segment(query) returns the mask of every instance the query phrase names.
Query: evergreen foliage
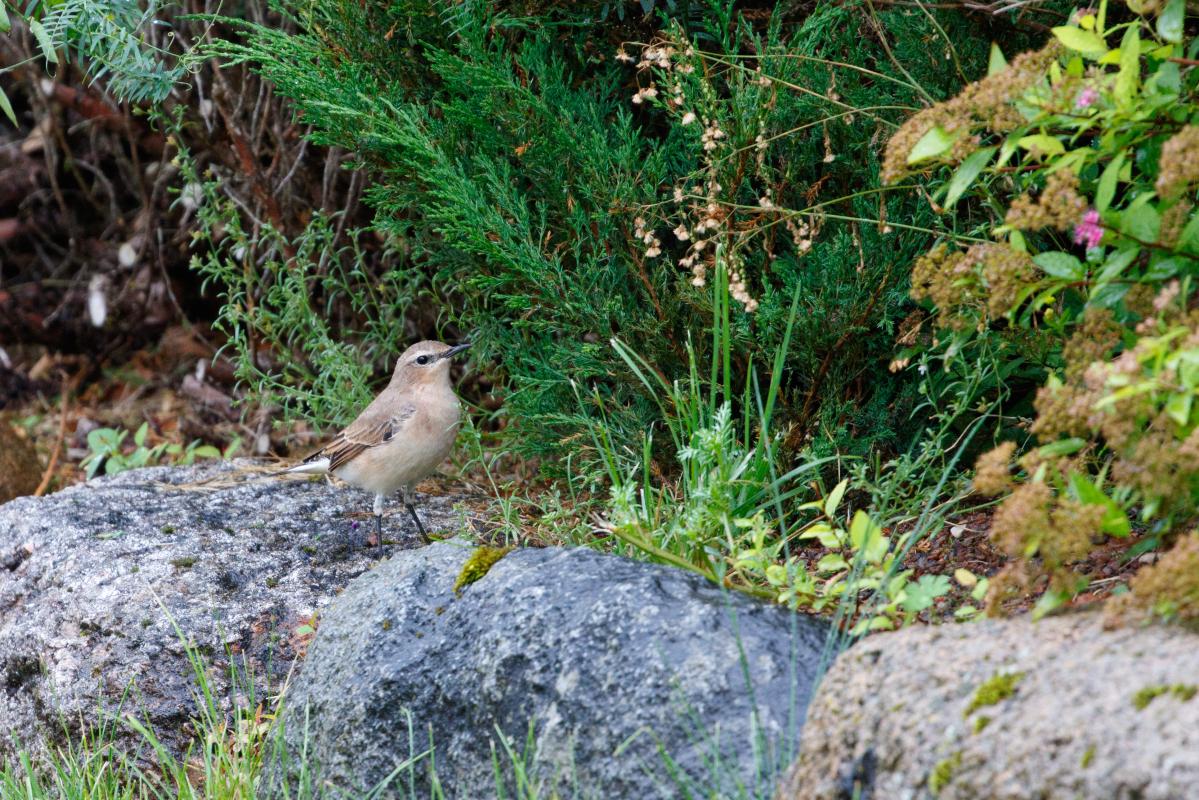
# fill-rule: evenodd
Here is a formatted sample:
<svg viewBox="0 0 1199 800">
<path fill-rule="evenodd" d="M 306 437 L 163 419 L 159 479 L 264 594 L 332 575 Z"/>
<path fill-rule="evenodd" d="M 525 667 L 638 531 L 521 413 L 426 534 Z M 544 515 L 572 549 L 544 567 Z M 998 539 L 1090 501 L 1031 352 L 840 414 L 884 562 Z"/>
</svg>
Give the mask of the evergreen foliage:
<svg viewBox="0 0 1199 800">
<path fill-rule="evenodd" d="M 879 149 L 904 116 L 984 71 L 991 35 L 976 23 L 953 13 L 852 3 L 740 12 L 727 2 L 681 4 L 633 22 L 600 5 L 432 4 L 410 0 L 384 5 L 335 0 L 287 1 L 298 33 L 245 24 L 240 42 L 222 42 L 206 55 L 250 64 L 293 101 L 314 142 L 351 148 L 377 176 L 368 198 L 377 210 L 376 226 L 406 257 L 428 297 L 451 310 L 447 319 L 476 341 L 475 358 L 498 363 L 507 381 L 508 443 L 522 454 L 590 461 L 587 415 L 578 398 L 601 405 L 618 446 L 633 446 L 662 412 L 608 341 L 618 337 L 668 381 L 686 376 L 689 342 L 705 361 L 712 297 L 680 263 L 688 247 L 663 227 L 675 188 L 717 180 L 724 258 L 735 268 L 757 308 L 736 307 L 731 375 L 743 376 L 772 361 L 794 299 L 800 311 L 786 358 L 778 411 L 793 450 L 808 444 L 818 453 L 855 452 L 901 444 L 917 401 L 915 375 L 886 373 L 899 323 L 908 312 L 907 265 L 928 247 L 933 214 L 925 200 L 908 191 L 878 192 Z M 705 150 L 699 126 L 684 126 L 657 105 L 631 103 L 646 75 L 613 57 L 625 41 L 649 43 L 659 30 L 696 48 L 697 79 L 680 90 L 724 132 L 719 151 Z M 385 360 L 405 346 L 362 316 L 338 333 Z M 288 352 L 307 323 L 273 318 L 253 336 Z M 379 276 L 362 274 L 360 285 L 332 291 L 312 278 L 313 311 L 375 284 Z M 289 272 L 284 262 L 253 276 L 259 305 Z M 254 388 L 303 403 L 305 390 L 262 377 Z M 807 251 L 782 230 L 793 219 L 819 230 Z M 766 187 L 777 211 L 757 214 Z"/>
</svg>

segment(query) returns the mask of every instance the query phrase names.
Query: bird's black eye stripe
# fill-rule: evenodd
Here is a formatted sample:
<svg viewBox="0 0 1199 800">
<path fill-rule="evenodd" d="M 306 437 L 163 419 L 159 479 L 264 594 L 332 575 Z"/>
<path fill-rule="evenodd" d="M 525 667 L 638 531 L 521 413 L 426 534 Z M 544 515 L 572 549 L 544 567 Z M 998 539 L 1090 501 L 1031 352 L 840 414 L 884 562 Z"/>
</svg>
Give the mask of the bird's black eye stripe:
<svg viewBox="0 0 1199 800">
<path fill-rule="evenodd" d="M 425 365 L 429 363 L 429 357 L 426 355 L 417 356 L 416 363 L 420 365 Z"/>
</svg>

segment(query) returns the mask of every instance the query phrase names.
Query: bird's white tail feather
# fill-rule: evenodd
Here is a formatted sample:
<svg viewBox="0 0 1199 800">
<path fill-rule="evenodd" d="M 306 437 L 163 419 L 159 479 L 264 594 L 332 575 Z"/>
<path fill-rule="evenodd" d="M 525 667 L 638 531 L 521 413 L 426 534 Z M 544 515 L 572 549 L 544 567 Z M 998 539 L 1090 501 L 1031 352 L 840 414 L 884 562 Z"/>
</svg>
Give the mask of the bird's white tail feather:
<svg viewBox="0 0 1199 800">
<path fill-rule="evenodd" d="M 287 469 L 282 472 L 286 473 L 307 474 L 324 474 L 328 473 L 330 464 L 330 459 L 326 457 L 309 462 L 302 463 L 296 466 Z"/>
</svg>

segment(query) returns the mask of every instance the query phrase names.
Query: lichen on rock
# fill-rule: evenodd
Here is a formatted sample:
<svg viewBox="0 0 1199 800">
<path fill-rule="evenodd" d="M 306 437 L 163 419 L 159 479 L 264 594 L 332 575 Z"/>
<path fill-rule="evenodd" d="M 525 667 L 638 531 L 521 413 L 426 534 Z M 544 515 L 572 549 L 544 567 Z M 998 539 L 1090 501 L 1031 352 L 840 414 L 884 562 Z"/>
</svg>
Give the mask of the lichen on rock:
<svg viewBox="0 0 1199 800">
<path fill-rule="evenodd" d="M 459 595 L 464 588 L 483 578 L 492 568 L 497 563 L 514 548 L 508 547 L 480 546 L 473 551 L 471 555 L 462 566 L 453 588 L 455 594 Z"/>
</svg>

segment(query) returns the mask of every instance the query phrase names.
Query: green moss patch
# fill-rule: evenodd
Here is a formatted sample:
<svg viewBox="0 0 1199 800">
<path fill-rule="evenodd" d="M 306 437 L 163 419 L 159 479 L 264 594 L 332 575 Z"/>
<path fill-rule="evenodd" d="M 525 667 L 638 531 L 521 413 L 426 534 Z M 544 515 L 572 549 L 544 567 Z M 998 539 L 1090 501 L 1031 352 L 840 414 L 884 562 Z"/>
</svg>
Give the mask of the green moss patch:
<svg viewBox="0 0 1199 800">
<path fill-rule="evenodd" d="M 928 784 L 929 791 L 935 796 L 950 782 L 961 763 L 962 757 L 961 752 L 955 752 L 954 754 L 936 764 L 929 775 Z"/>
<path fill-rule="evenodd" d="M 1016 673 L 999 673 L 989 679 L 979 686 L 964 713 L 967 717 L 975 711 L 981 708 L 997 704 L 1013 695 L 1018 684 L 1023 678 L 1026 673 L 1018 672 Z"/>
<path fill-rule="evenodd" d="M 1137 710 L 1144 710 L 1153 700 L 1162 695 L 1171 694 L 1183 702 L 1191 700 L 1199 691 L 1199 687 L 1194 685 L 1176 684 L 1174 685 L 1161 685 L 1144 687 L 1135 693 L 1132 699 L 1132 703 Z"/>
<path fill-rule="evenodd" d="M 485 576 L 495 564 L 510 552 L 514 548 L 508 547 L 501 548 L 488 546 L 483 546 L 475 549 L 463 565 L 453 588 L 455 594 L 460 594 L 462 589 L 476 582 Z"/>
</svg>

